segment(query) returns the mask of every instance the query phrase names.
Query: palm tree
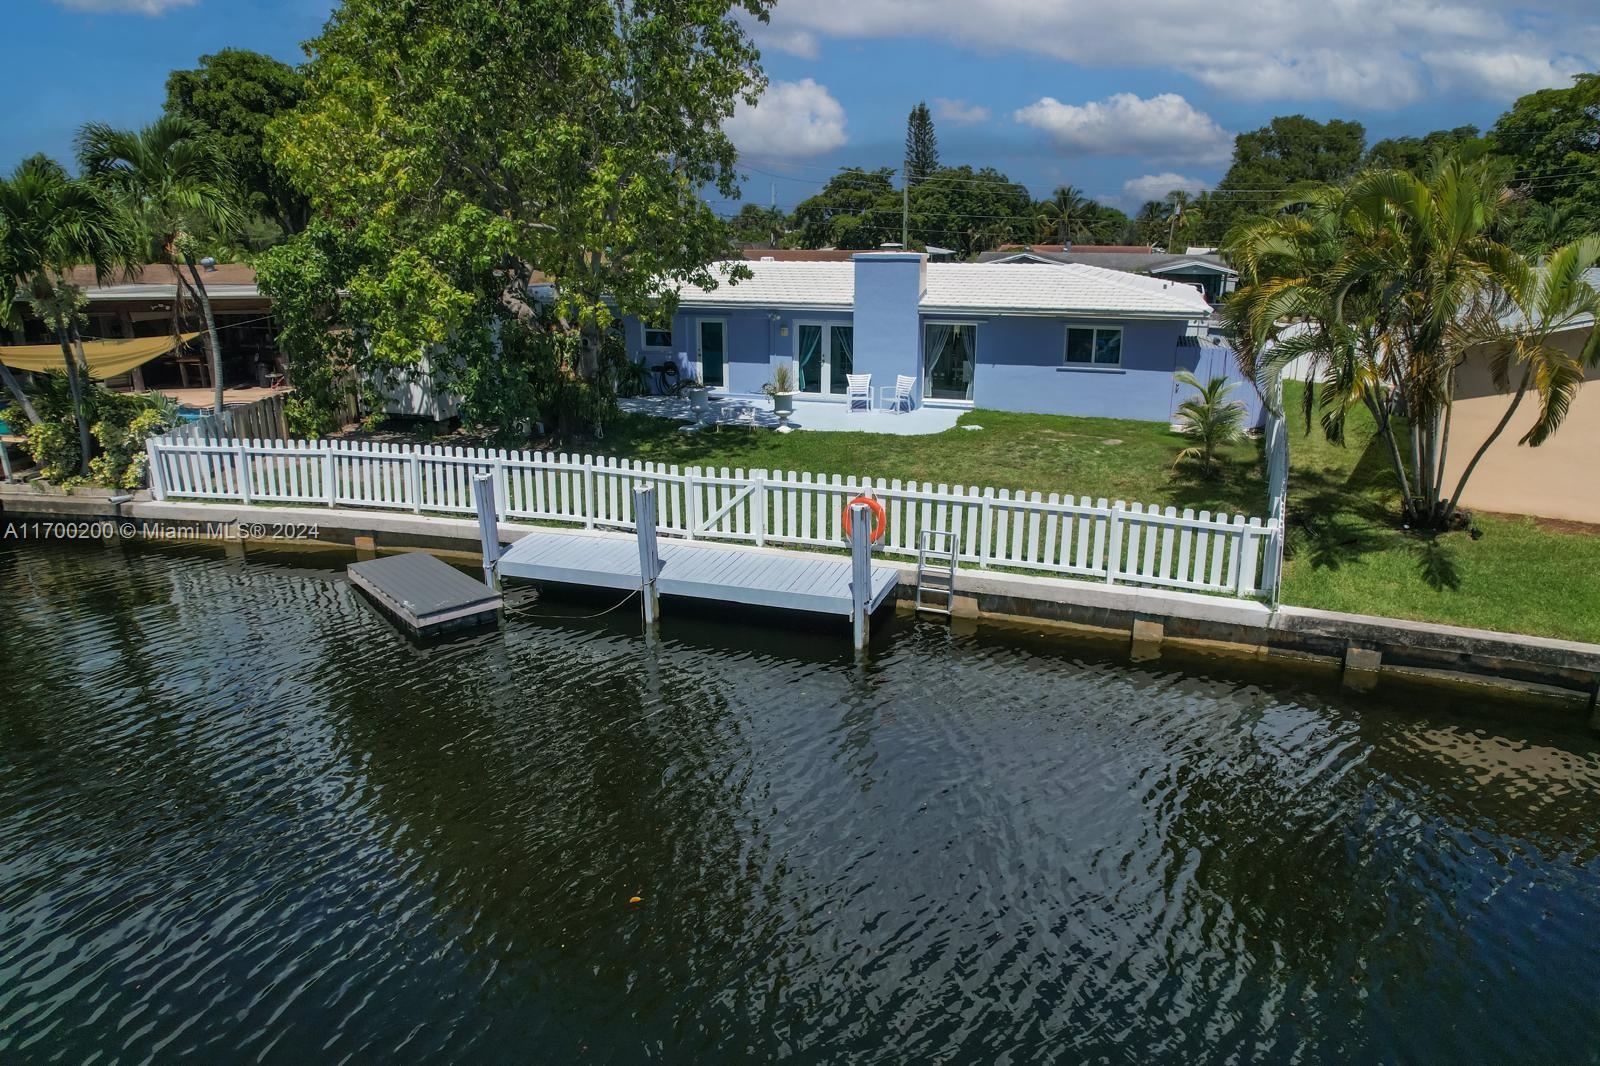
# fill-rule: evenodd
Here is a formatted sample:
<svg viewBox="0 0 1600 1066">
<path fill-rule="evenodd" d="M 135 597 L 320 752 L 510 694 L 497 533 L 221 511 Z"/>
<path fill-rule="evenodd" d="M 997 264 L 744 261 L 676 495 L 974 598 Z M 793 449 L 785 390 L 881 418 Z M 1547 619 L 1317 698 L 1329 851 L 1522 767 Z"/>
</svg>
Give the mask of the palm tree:
<svg viewBox="0 0 1600 1066">
<path fill-rule="evenodd" d="M 1221 467 L 1216 458 L 1218 449 L 1243 438 L 1246 411 L 1243 405 L 1228 398 L 1237 385 L 1223 376 L 1215 376 L 1202 384 L 1190 371 L 1177 372 L 1174 379 L 1177 384 L 1195 389 L 1197 393 L 1179 405 L 1177 412 L 1180 431 L 1195 443 L 1180 452 L 1174 464 L 1194 463 L 1203 477 L 1213 477 Z"/>
<path fill-rule="evenodd" d="M 85 181 L 71 179 L 61 166 L 45 157 L 36 156 L 22 162 L 0 186 L 0 267 L 4 270 L 0 311 L 9 317 L 15 289 L 25 289 L 36 312 L 52 324 L 61 346 L 78 433 L 81 469 L 87 474 L 91 451 L 89 428 L 83 405 L 84 389 L 80 375 L 87 372 L 79 323 L 82 294 L 70 279 L 71 268 L 88 263 L 100 280 L 130 269 L 139 258 L 133 229 L 115 201 L 101 189 Z M 8 387 L 16 387 L 8 375 Z M 37 412 L 29 414 L 37 422 Z"/>
<path fill-rule="evenodd" d="M 1272 377 L 1291 357 L 1309 357 L 1317 384 L 1306 391 L 1308 414 L 1315 389 L 1320 387 L 1324 429 L 1333 440 L 1341 438 L 1344 412 L 1361 403 L 1371 411 L 1390 452 L 1406 523 L 1434 529 L 1449 528 L 1476 462 L 1500 434 L 1530 387 L 1542 395 L 1540 419 L 1524 441 L 1537 445 L 1559 426 L 1582 375 L 1582 362 L 1595 362 L 1594 336 L 1577 359 L 1554 346 L 1552 333 L 1572 328 L 1600 304 L 1581 275 L 1600 258 L 1600 242 L 1580 241 L 1558 250 L 1542 268 L 1494 238 L 1509 197 L 1504 166 L 1473 149 L 1435 159 L 1422 174 L 1381 170 L 1359 176 L 1344 188 L 1322 187 L 1299 191 L 1284 204 L 1284 213 L 1231 234 L 1228 244 L 1246 282 L 1223 310 L 1231 331 L 1248 336 L 1261 376 Z M 1457 372 L 1470 350 L 1488 344 L 1495 350 L 1493 370 L 1502 383 L 1518 388 L 1502 421 L 1478 449 L 1451 493 L 1445 485 Z M 1406 444 L 1398 443 L 1402 411 Z"/>
<path fill-rule="evenodd" d="M 78 157 L 85 177 L 119 193 L 151 246 L 153 256 L 171 268 L 181 291 L 187 291 L 201 309 L 205 323 L 217 415 L 223 413 L 223 381 L 221 349 L 210 299 L 198 263 L 197 232 L 224 235 L 236 230 L 242 220 L 233 178 L 225 156 L 200 125 L 176 115 L 166 115 L 139 131 L 122 131 L 100 123 L 83 126 L 78 135 Z"/>
<path fill-rule="evenodd" d="M 1055 234 L 1058 243 L 1065 245 L 1091 235 L 1092 226 L 1091 214 L 1097 205 L 1076 186 L 1058 186 L 1051 195 L 1037 205 L 1037 215 L 1042 235 Z"/>
<path fill-rule="evenodd" d="M 1166 247 L 1168 252 L 1174 251 L 1176 235 L 1181 228 L 1186 234 L 1197 226 L 1199 221 L 1197 216 L 1191 222 L 1191 215 L 1196 213 L 1193 196 L 1185 190 L 1171 190 L 1164 199 L 1168 209 L 1168 237 Z"/>
</svg>

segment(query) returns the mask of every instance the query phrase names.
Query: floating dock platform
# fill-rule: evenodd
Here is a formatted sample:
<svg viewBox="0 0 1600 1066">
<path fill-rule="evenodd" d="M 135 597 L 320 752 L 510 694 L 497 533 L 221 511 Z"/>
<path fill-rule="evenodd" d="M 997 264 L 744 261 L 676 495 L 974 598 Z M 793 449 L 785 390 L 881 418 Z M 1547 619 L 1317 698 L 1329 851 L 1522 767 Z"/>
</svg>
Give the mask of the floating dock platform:
<svg viewBox="0 0 1600 1066">
<path fill-rule="evenodd" d="M 346 570 L 351 583 L 368 594 L 385 613 L 416 635 L 424 637 L 497 624 L 502 604 L 502 594 L 425 552 L 409 552 L 351 564 Z"/>
<path fill-rule="evenodd" d="M 660 537 L 656 542 L 661 567 L 656 586 L 659 595 L 850 618 L 852 614 L 851 559 L 779 550 L 714 545 Z M 635 537 L 572 531 L 527 533 L 503 549 L 498 565 L 500 577 L 547 583 L 638 591 L 642 585 L 639 544 Z M 893 593 L 899 578 L 897 568 L 877 564 L 872 568 L 867 610 L 874 611 Z"/>
</svg>

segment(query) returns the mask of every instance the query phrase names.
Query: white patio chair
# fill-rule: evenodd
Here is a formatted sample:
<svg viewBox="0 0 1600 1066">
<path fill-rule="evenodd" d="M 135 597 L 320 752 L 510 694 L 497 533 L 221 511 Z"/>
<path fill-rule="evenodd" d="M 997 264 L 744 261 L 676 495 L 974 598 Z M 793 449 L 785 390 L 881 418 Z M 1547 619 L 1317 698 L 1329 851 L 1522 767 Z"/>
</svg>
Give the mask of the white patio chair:
<svg viewBox="0 0 1600 1066">
<path fill-rule="evenodd" d="M 847 374 L 847 410 L 853 412 L 859 409 L 870 413 L 873 409 L 870 374 Z"/>
<path fill-rule="evenodd" d="M 913 407 L 913 393 L 916 383 L 916 377 L 899 374 L 896 379 L 896 383 L 893 404 L 891 409 L 897 413 L 909 412 Z"/>
</svg>

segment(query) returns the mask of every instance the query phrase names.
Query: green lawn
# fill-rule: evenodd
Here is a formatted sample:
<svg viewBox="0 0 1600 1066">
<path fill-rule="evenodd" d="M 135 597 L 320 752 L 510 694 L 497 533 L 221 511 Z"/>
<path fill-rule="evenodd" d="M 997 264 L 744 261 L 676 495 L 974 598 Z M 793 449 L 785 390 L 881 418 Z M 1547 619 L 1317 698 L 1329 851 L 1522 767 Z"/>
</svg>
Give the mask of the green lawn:
<svg viewBox="0 0 1600 1066">
<path fill-rule="evenodd" d="M 1258 444 L 1244 443 L 1230 448 L 1227 474 L 1210 481 L 1173 469 L 1174 458 L 1187 442 L 1161 423 L 1035 415 L 979 410 L 964 414 L 955 430 L 923 436 L 798 431 L 784 436 L 769 430 L 726 426 L 693 434 L 679 432 L 679 422 L 643 415 L 622 415 L 608 427 L 604 439 L 583 445 L 584 451 L 684 465 L 848 474 L 941 484 L 1029 490 L 1258 515 L 1265 514 L 1265 489 Z"/>
<path fill-rule="evenodd" d="M 1306 435 L 1300 410 L 1301 386 L 1289 384 L 1284 391 L 1291 422 L 1290 530 L 1283 593 L 1284 602 L 1332 610 L 1383 615 L 1600 643 L 1600 535 L 1552 530 L 1526 518 L 1480 515 L 1475 518 L 1478 540 L 1468 530 L 1433 536 L 1408 533 L 1397 528 L 1398 495 L 1371 418 L 1352 419 L 1344 448 L 1329 443 L 1317 428 Z"/>
<path fill-rule="evenodd" d="M 1353 418 L 1344 448 L 1301 430 L 1299 385 L 1285 391 L 1292 425 L 1290 526 L 1283 601 L 1304 606 L 1600 642 L 1600 535 L 1555 531 L 1529 519 L 1477 516 L 1478 540 L 1466 531 L 1431 537 L 1398 530 L 1396 496 L 1370 420 Z M 1260 515 L 1267 510 L 1259 444 L 1250 442 L 1229 449 L 1227 473 L 1209 482 L 1172 468 L 1184 439 L 1159 423 L 1033 415 L 980 410 L 963 415 L 960 427 L 942 434 L 908 437 L 856 433 L 776 432 L 730 427 L 694 434 L 682 434 L 674 421 L 639 415 L 622 415 L 588 451 L 685 465 L 836 473 L 969 486 L 1021 489 Z"/>
</svg>

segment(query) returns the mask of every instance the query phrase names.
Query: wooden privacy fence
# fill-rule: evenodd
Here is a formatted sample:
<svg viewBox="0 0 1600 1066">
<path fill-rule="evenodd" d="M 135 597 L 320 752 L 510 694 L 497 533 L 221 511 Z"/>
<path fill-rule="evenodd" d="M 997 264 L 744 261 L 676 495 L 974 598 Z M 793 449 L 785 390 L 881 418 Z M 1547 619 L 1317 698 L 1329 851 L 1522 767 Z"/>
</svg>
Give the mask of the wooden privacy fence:
<svg viewBox="0 0 1600 1066">
<path fill-rule="evenodd" d="M 1277 568 L 1263 565 L 1280 527 L 1256 518 L 1083 497 L 806 473 L 689 468 L 607 457 L 336 441 L 201 440 L 169 436 L 148 441 L 152 490 L 157 499 L 181 498 L 305 504 L 444 514 L 473 514 L 472 476 L 483 471 L 493 475 L 500 520 L 569 524 L 586 528 L 633 530 L 633 487 L 656 485 L 658 530 L 665 535 L 763 545 L 839 548 L 847 544 L 841 517 L 850 498 L 870 490 L 887 511 L 887 529 L 880 552 L 914 559 L 921 530 L 950 530 L 959 534 L 961 562 L 1102 581 L 1249 597 L 1271 594 Z"/>
<path fill-rule="evenodd" d="M 224 408 L 220 421 L 214 412 L 204 412 L 198 419 L 175 428 L 167 435 L 167 439 L 196 441 L 221 437 L 257 440 L 282 440 L 289 437 L 286 410 L 286 392 L 278 392 L 251 403 Z"/>
</svg>

